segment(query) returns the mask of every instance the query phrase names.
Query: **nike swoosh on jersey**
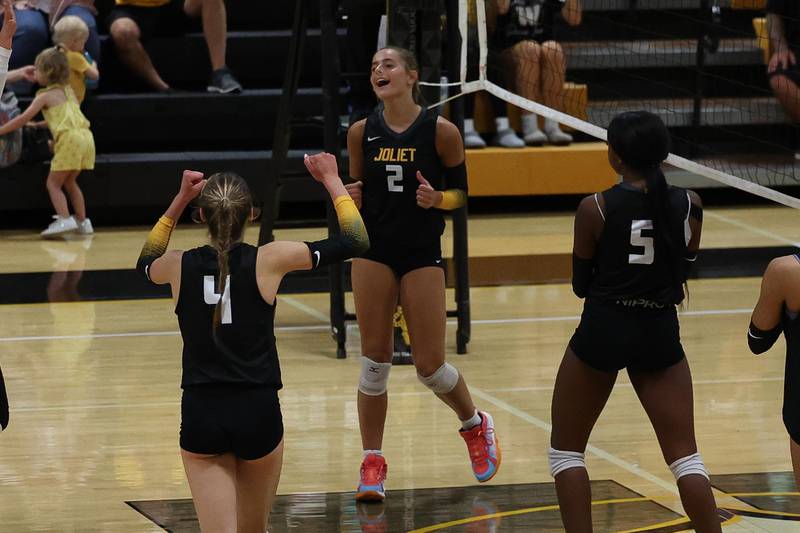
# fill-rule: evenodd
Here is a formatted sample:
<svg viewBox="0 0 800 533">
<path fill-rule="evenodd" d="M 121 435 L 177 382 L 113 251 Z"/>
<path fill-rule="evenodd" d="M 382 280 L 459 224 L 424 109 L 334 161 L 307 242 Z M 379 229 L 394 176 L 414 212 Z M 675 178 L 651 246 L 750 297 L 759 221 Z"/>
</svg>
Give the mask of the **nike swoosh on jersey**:
<svg viewBox="0 0 800 533">
<path fill-rule="evenodd" d="M 373 141 L 381 138 L 381 136 L 371 137 L 368 136 L 367 138 L 367 142 L 371 142 Z"/>
<path fill-rule="evenodd" d="M 315 267 L 319 266 L 321 259 L 321 255 L 319 251 L 314 251 L 314 256 L 316 260 L 316 261 L 314 265 Z"/>
</svg>

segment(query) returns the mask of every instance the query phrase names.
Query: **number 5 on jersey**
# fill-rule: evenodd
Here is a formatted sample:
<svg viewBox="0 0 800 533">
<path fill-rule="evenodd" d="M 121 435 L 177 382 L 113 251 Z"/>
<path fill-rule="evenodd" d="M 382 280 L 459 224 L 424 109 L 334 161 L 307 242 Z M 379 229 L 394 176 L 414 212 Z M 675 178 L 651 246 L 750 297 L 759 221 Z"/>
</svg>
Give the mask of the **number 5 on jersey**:
<svg viewBox="0 0 800 533">
<path fill-rule="evenodd" d="M 221 324 L 232 324 L 232 308 L 230 296 L 230 276 L 227 276 L 226 281 L 224 295 L 222 305 L 222 309 Z M 215 276 L 204 276 L 204 300 L 206 304 L 215 305 L 220 301 L 220 295 L 215 292 Z"/>
<path fill-rule="evenodd" d="M 403 192 L 403 167 L 400 165 L 386 165 L 388 188 L 388 192 Z"/>
<path fill-rule="evenodd" d="M 636 247 L 643 248 L 643 254 L 630 253 L 628 259 L 629 264 L 643 264 L 648 265 L 654 263 L 654 239 L 650 236 L 642 236 L 642 231 L 654 229 L 652 220 L 633 220 L 631 224 L 631 230 L 630 245 Z"/>
</svg>

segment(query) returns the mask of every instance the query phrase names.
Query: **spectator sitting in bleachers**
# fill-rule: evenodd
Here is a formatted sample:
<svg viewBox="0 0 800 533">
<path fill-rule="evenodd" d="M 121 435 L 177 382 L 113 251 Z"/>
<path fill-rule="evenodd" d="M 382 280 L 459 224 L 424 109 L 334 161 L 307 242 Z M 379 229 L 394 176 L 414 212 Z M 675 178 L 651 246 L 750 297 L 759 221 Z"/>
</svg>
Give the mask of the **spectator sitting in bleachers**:
<svg viewBox="0 0 800 533">
<path fill-rule="evenodd" d="M 36 57 L 41 51 L 50 46 L 51 36 L 51 31 L 60 18 L 67 15 L 75 16 L 83 20 L 89 31 L 85 49 L 97 60 L 100 52 L 100 44 L 95 16 L 94 0 L 18 0 L 13 3 L 17 21 L 17 29 L 14 36 L 13 45 L 14 53 L 10 61 L 10 67 L 15 69 L 33 64 Z M 10 88 L 19 93 L 26 94 L 32 90 L 32 84 L 26 80 L 10 84 Z"/>
<path fill-rule="evenodd" d="M 566 23 L 572 26 L 580 24 L 582 16 L 581 0 L 496 0 L 497 20 L 491 46 L 502 54 L 513 67 L 516 92 L 525 98 L 558 110 L 563 110 L 566 60 L 562 47 L 553 38 L 553 28 L 556 16 L 559 12 Z M 559 145 L 572 143 L 572 136 L 561 131 L 558 122 L 548 118 L 544 119 L 543 132 L 538 128 L 538 115 L 522 110 L 522 131 L 525 142 L 530 145 L 540 145 L 546 142 Z"/>
<path fill-rule="evenodd" d="M 97 64 L 84 48 L 89 35 L 89 29 L 80 18 L 73 16 L 64 16 L 56 23 L 53 34 L 53 44 L 64 46 L 70 68 L 70 74 L 69 83 L 79 103 L 83 102 L 87 86 L 87 80 L 97 81 L 99 77 L 99 72 Z"/>
<path fill-rule="evenodd" d="M 768 74 L 771 86 L 776 96 L 793 122 L 800 122 L 800 69 L 797 63 L 797 53 L 800 34 L 800 4 L 795 0 L 769 0 L 767 4 L 767 16 L 769 36 L 772 53 L 768 66 Z"/>
<path fill-rule="evenodd" d="M 226 65 L 226 45 L 227 33 L 226 8 L 224 0 L 145 0 L 115 0 L 116 4 L 110 13 L 108 21 L 109 31 L 119 55 L 124 63 L 154 89 L 162 92 L 171 90 L 169 84 L 164 81 L 154 66 L 142 43 L 154 35 L 167 35 L 181 33 L 186 25 L 186 17 L 201 17 L 203 29 L 212 68 L 211 80 L 206 90 L 223 94 L 241 92 L 242 86 L 234 77 Z"/>
</svg>

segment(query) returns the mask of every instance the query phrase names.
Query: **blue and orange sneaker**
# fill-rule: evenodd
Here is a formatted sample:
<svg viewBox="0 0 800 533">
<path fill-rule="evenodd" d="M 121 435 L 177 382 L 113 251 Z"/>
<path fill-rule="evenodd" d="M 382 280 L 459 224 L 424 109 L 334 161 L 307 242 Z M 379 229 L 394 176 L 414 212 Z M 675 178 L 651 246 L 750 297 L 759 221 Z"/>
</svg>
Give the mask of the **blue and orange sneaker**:
<svg viewBox="0 0 800 533">
<path fill-rule="evenodd" d="M 362 462 L 360 470 L 360 482 L 355 496 L 356 500 L 362 502 L 369 501 L 382 502 L 385 498 L 384 484 L 387 474 L 387 467 L 386 462 L 383 456 L 375 454 L 368 454 Z"/>
<path fill-rule="evenodd" d="M 473 472 L 478 482 L 486 482 L 493 478 L 497 472 L 501 463 L 501 452 L 495 432 L 492 416 L 485 412 L 479 412 L 482 420 L 480 424 L 468 430 L 459 430 L 460 435 L 464 438 L 469 452 Z"/>
</svg>

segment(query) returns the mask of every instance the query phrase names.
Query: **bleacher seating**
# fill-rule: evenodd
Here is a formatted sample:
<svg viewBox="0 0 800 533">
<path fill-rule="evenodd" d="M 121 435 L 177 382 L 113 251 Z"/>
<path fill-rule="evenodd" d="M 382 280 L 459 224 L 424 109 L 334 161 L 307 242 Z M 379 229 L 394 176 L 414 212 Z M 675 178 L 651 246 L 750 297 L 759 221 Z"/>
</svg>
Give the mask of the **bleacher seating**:
<svg viewBox="0 0 800 533">
<path fill-rule="evenodd" d="M 104 38 L 101 91 L 87 98 L 84 109 L 93 126 L 98 149 L 97 171 L 82 178 L 90 208 L 165 204 L 177 186 L 180 169 L 193 167 L 211 170 L 231 169 L 247 177 L 257 194 L 261 190 L 269 168 L 274 123 L 284 74 L 294 2 L 290 0 L 255 2 L 230 0 L 229 11 L 228 62 L 246 88 L 242 95 L 220 96 L 203 93 L 209 71 L 205 42 L 199 30 L 183 38 L 159 39 L 148 46 L 156 64 L 174 86 L 192 91 L 167 94 L 131 92 L 131 77 L 115 62 L 112 42 Z M 701 138 L 709 146 L 740 156 L 745 146 L 704 126 L 725 124 L 731 130 L 756 130 L 780 144 L 786 142 L 790 126 L 769 90 L 765 74 L 764 53 L 753 29 L 753 19 L 763 14 L 763 0 L 729 0 L 723 4 L 724 27 L 718 52 L 706 56 L 707 77 L 700 128 L 692 127 L 692 97 L 697 79 L 695 69 L 700 0 L 638 0 L 634 11 L 629 0 L 584 0 L 585 17 L 579 31 L 564 27 L 556 32 L 567 53 L 569 89 L 582 102 L 576 111 L 601 124 L 607 123 L 612 113 L 624 109 L 645 107 L 658 113 L 685 138 Z M 320 68 L 327 55 L 320 50 L 318 23 L 312 9 L 311 32 L 305 48 L 296 119 L 306 117 L 294 126 L 288 169 L 290 175 L 283 195 L 286 201 L 320 201 L 323 195 L 303 174 L 302 153 L 322 146 Z M 0 172 L 4 193 L 0 198 L 0 209 L 14 210 L 48 206 L 44 183 L 47 165 L 18 165 Z M 591 154 L 597 164 L 604 164 L 603 151 L 576 143 L 573 148 L 545 149 L 558 156 L 559 165 L 545 165 L 555 173 L 543 182 L 558 186 L 535 187 L 533 193 L 584 193 L 609 179 L 607 173 L 598 175 L 596 183 L 578 180 L 587 191 L 576 191 L 569 178 L 575 171 L 586 172 L 591 166 L 571 163 Z M 493 168 L 511 168 L 512 159 L 489 166 L 477 160 L 489 157 L 518 157 L 501 151 L 469 154 L 473 190 L 486 194 L 504 194 L 502 187 L 492 188 Z M 663 10 L 672 9 L 668 37 L 650 41 L 654 29 L 665 27 Z M 621 34 L 619 25 L 606 22 L 629 16 L 631 29 Z M 619 72 L 642 74 L 641 82 L 633 83 Z M 542 165 L 536 154 L 516 163 Z M 716 75 L 747 80 L 745 84 L 721 81 Z"/>
</svg>

